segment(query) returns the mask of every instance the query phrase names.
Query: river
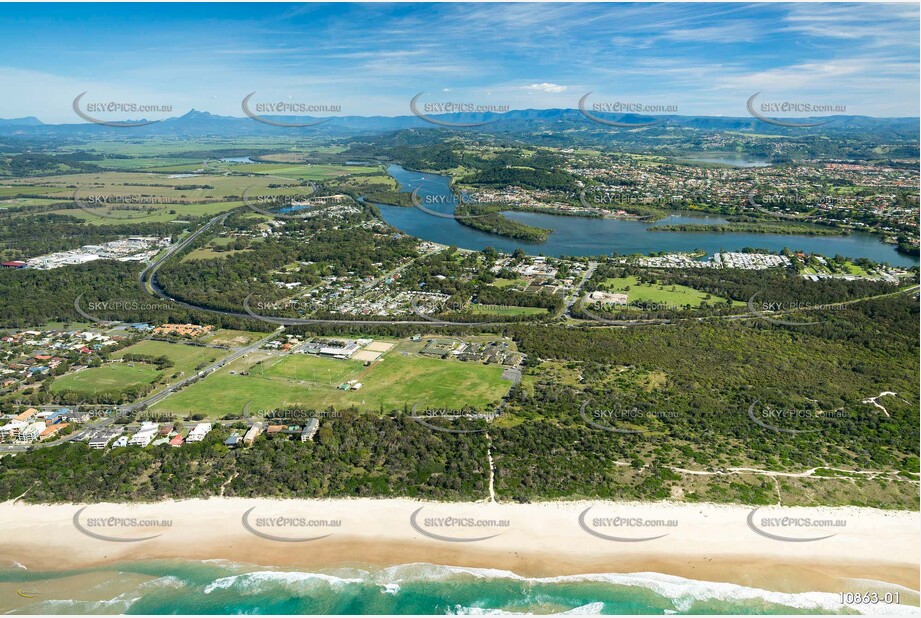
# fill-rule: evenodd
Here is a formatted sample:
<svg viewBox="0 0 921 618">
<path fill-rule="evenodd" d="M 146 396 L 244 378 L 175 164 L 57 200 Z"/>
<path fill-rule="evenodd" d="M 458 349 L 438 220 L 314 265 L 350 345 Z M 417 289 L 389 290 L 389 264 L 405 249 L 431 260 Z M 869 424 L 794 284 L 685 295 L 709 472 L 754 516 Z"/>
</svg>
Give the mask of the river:
<svg viewBox="0 0 921 618">
<path fill-rule="evenodd" d="M 453 219 L 434 216 L 416 208 L 377 205 L 386 221 L 406 233 L 425 240 L 472 250 L 480 250 L 488 246 L 509 253 L 520 247 L 528 253 L 557 257 L 565 255 L 582 256 L 661 252 L 685 252 L 700 249 L 709 255 L 721 251 L 737 251 L 747 247 L 763 248 L 776 252 L 785 248 L 830 256 L 839 254 L 851 258 L 865 257 L 873 261 L 907 267 L 918 265 L 920 259 L 898 253 L 893 245 L 883 243 L 875 235 L 856 233 L 846 236 L 813 236 L 737 233 L 683 232 L 649 232 L 654 225 L 690 223 L 720 223 L 726 220 L 718 216 L 693 213 L 675 214 L 654 223 L 545 214 L 528 212 L 506 212 L 506 217 L 531 225 L 555 230 L 545 242 L 530 243 L 489 234 L 462 225 Z M 392 164 L 387 171 L 400 185 L 401 191 L 410 192 L 418 188 L 418 194 L 428 209 L 445 213 L 453 212 L 455 199 L 450 189 L 450 179 L 445 176 L 408 170 Z M 443 199 L 426 200 L 429 195 Z"/>
</svg>

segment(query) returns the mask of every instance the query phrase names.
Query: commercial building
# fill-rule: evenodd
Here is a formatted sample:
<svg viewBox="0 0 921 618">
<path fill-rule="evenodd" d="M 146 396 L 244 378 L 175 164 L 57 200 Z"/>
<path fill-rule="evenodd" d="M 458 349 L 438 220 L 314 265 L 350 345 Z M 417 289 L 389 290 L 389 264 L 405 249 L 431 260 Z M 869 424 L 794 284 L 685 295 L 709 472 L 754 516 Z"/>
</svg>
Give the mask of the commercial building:
<svg viewBox="0 0 921 618">
<path fill-rule="evenodd" d="M 97 431 L 90 435 L 88 441 L 88 445 L 91 449 L 98 450 L 104 449 L 112 439 L 120 435 L 122 431 L 122 427 L 115 429 L 109 429 Z"/>
<path fill-rule="evenodd" d="M 322 341 L 305 343 L 301 350 L 303 353 L 314 354 L 342 359 L 348 359 L 358 351 L 361 347 L 358 341 L 351 340 L 341 341 L 327 340 Z"/>
<path fill-rule="evenodd" d="M 61 416 L 64 421 L 75 423 L 82 423 L 87 422 L 91 420 L 92 416 L 89 412 L 85 411 L 70 411 Z"/>
<path fill-rule="evenodd" d="M 26 421 L 14 419 L 5 425 L 0 427 L 0 439 L 14 439 L 20 436 L 20 432 L 29 425 Z"/>
<path fill-rule="evenodd" d="M 59 423 L 46 427 L 39 435 L 39 441 L 44 440 L 54 436 L 54 435 L 70 425 L 67 423 Z"/>
<path fill-rule="evenodd" d="M 71 410 L 66 408 L 62 408 L 49 414 L 45 417 L 45 421 L 47 425 L 51 425 L 62 422 L 67 415 L 71 413 Z"/>
<path fill-rule="evenodd" d="M 158 426 L 156 423 L 144 422 L 138 432 L 134 434 L 128 442 L 129 445 L 136 445 L 144 447 L 148 446 L 152 442 L 156 435 L 158 430 Z"/>
<path fill-rule="evenodd" d="M 37 421 L 30 424 L 20 431 L 18 441 L 25 443 L 30 443 L 38 440 L 40 435 L 47 427 L 44 421 Z"/>
<path fill-rule="evenodd" d="M 38 410 L 34 408 L 29 408 L 22 413 L 15 417 L 15 420 L 27 421 L 37 414 Z"/>
<path fill-rule="evenodd" d="M 190 432 L 186 438 L 185 441 L 190 443 L 201 442 L 212 429 L 212 423 L 198 423 Z"/>
</svg>

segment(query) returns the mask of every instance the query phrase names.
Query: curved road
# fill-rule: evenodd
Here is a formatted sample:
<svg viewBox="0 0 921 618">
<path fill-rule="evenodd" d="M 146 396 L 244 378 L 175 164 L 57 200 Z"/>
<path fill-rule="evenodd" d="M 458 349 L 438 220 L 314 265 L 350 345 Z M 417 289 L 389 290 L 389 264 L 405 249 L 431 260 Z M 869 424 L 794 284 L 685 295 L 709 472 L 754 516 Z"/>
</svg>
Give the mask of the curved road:
<svg viewBox="0 0 921 618">
<path fill-rule="evenodd" d="M 211 220 L 177 244 L 171 246 L 139 273 L 138 280 L 143 289 L 159 298 L 189 309 L 246 319 L 255 319 L 281 326 L 291 326 L 321 324 L 352 325 L 416 325 L 432 327 L 451 326 L 487 326 L 517 324 L 522 322 L 450 322 L 428 317 L 413 307 L 413 312 L 426 319 L 422 320 L 359 320 L 290 318 L 262 316 L 249 311 L 245 302 L 245 313 L 198 306 L 170 297 L 159 286 L 156 279 L 157 271 L 167 259 L 185 248 L 205 231 L 225 220 L 230 213 L 224 213 Z M 657 325 L 667 325 L 681 322 L 719 320 L 750 320 L 771 318 L 799 312 L 822 309 L 821 306 L 766 312 L 756 316 L 749 313 L 681 318 L 668 318 L 625 320 L 610 320 L 602 318 L 587 320 L 585 326 L 590 326 L 594 323 L 601 326 L 627 327 Z M 597 265 L 593 263 L 577 287 L 567 299 L 562 316 L 568 316 L 571 308 L 578 299 L 578 293 Z M 895 292 L 834 303 L 840 306 L 916 291 L 920 286 L 916 285 Z"/>
</svg>

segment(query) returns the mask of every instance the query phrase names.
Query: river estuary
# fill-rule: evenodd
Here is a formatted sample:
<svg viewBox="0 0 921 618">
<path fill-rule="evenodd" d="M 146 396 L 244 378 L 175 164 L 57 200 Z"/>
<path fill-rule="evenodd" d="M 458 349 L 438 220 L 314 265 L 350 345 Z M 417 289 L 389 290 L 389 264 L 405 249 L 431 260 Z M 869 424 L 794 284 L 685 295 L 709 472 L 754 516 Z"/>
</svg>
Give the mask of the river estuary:
<svg viewBox="0 0 921 618">
<path fill-rule="evenodd" d="M 906 267 L 918 265 L 919 258 L 898 253 L 894 246 L 882 242 L 875 235 L 855 233 L 846 236 L 814 236 L 738 233 L 684 232 L 658 232 L 649 229 L 657 225 L 691 223 L 720 223 L 726 220 L 720 216 L 695 213 L 675 214 L 654 223 L 521 212 L 505 212 L 508 218 L 530 225 L 555 230 L 544 243 L 530 243 L 489 234 L 462 225 L 453 219 L 431 215 L 417 208 L 378 205 L 384 219 L 390 224 L 406 233 L 425 240 L 472 250 L 480 250 L 488 246 L 509 253 L 520 247 L 530 254 L 582 256 L 660 252 L 685 252 L 700 249 L 709 255 L 721 251 L 736 251 L 748 247 L 764 248 L 775 252 L 785 248 L 832 256 L 838 254 L 852 258 L 865 257 L 873 261 Z M 450 179 L 446 176 L 408 170 L 392 164 L 386 171 L 400 183 L 400 191 L 411 192 L 418 188 L 418 195 L 428 209 L 444 213 L 453 213 L 455 199 L 450 188 Z"/>
</svg>

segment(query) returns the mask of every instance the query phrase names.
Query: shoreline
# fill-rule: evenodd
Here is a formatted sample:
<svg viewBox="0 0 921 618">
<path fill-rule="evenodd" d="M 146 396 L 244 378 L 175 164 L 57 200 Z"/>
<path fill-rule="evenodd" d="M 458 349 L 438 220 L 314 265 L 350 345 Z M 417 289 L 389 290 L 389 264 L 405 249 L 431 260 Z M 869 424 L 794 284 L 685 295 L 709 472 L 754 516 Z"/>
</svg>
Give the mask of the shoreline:
<svg viewBox="0 0 921 618">
<path fill-rule="evenodd" d="M 521 504 L 423 502 L 406 499 L 351 499 L 301 500 L 214 498 L 206 500 L 131 504 L 53 505 L 0 504 L 0 568 L 9 569 L 19 564 L 31 571 L 62 571 L 115 566 L 123 562 L 151 560 L 219 560 L 284 569 L 329 569 L 350 566 L 386 567 L 415 563 L 507 571 L 529 578 L 616 573 L 654 573 L 789 593 L 822 592 L 865 593 L 895 585 L 918 592 L 921 514 L 914 511 L 890 511 L 853 507 L 761 507 L 755 516 L 750 506 L 664 503 L 560 502 Z M 815 527 L 806 533 L 810 541 L 780 541 L 755 532 L 749 523 L 785 517 L 837 522 L 839 528 L 828 536 Z M 615 518 L 643 523 L 611 529 L 592 526 Z M 799 539 L 807 528 L 788 528 L 784 533 Z M 918 604 L 918 595 L 908 593 L 902 603 Z"/>
</svg>

